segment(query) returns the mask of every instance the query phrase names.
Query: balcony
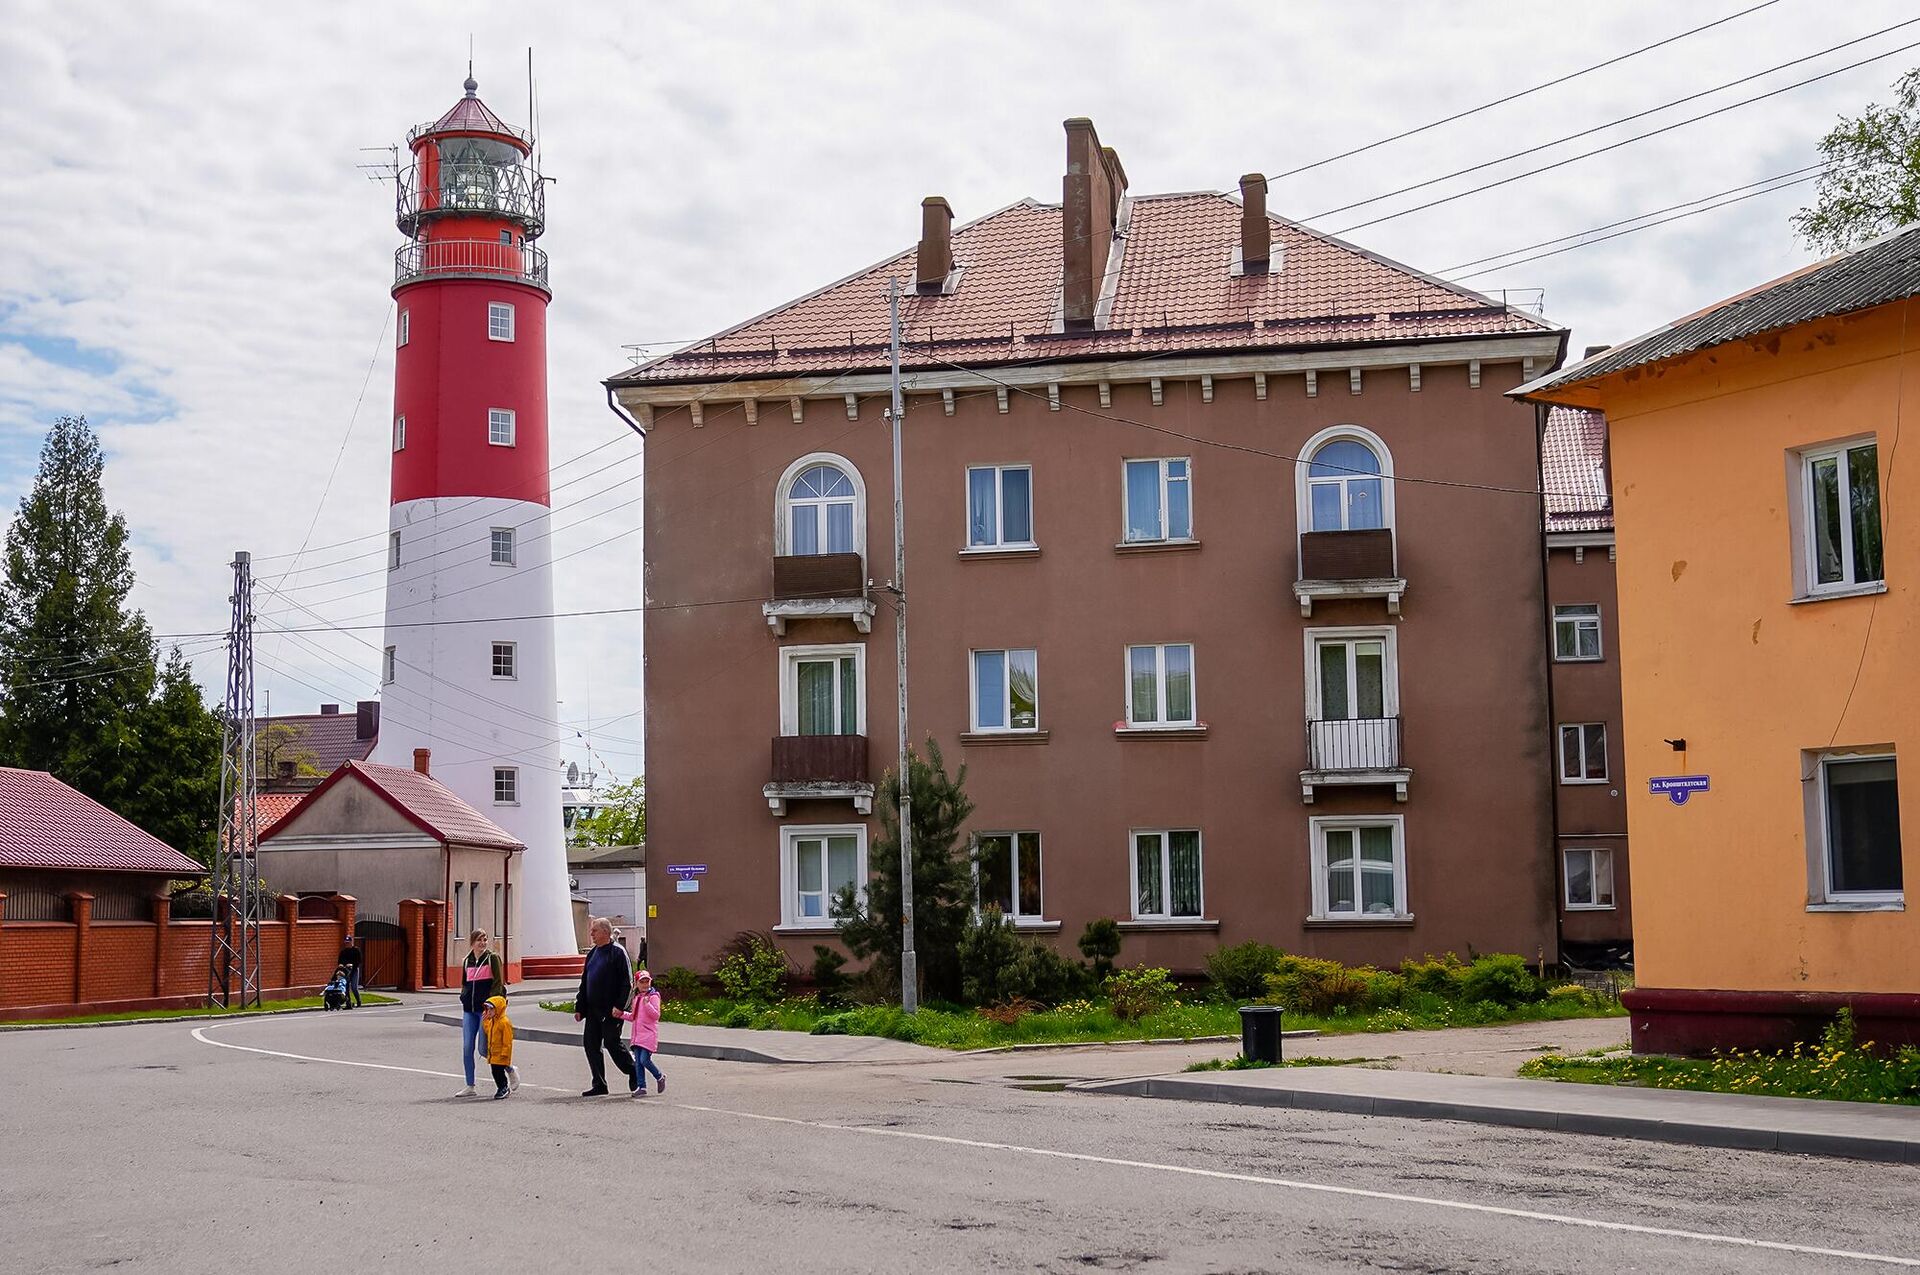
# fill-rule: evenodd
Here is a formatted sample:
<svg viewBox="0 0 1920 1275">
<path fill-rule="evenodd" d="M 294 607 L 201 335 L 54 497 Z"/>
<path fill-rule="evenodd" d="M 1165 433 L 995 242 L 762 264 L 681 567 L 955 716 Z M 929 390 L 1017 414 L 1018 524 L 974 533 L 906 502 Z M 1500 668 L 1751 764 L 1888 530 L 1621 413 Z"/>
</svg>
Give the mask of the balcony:
<svg viewBox="0 0 1920 1275">
<path fill-rule="evenodd" d="M 511 244 L 488 240 L 417 240 L 404 245 L 395 253 L 395 287 L 434 278 L 477 278 L 512 281 L 532 286 L 550 294 L 547 254 L 531 244 Z"/>
<path fill-rule="evenodd" d="M 774 557 L 772 600 L 763 605 L 763 613 L 775 636 L 784 636 L 789 619 L 842 618 L 850 620 L 859 633 L 869 633 L 875 606 L 867 594 L 864 558 L 856 553 L 782 556 Z"/>
<path fill-rule="evenodd" d="M 874 786 L 869 777 L 867 737 L 859 735 L 774 736 L 771 742 L 771 781 L 762 788 L 773 815 L 786 815 L 789 800 L 851 800 L 859 814 L 871 814 Z"/>
<path fill-rule="evenodd" d="M 1309 720 L 1306 725 L 1307 769 L 1300 772 L 1303 803 L 1312 804 L 1317 786 L 1392 786 L 1396 801 L 1406 802 L 1411 770 L 1404 765 L 1400 717 Z"/>
<path fill-rule="evenodd" d="M 1307 532 L 1300 536 L 1300 574 L 1293 587 L 1304 617 L 1311 617 L 1316 598 L 1384 598 L 1389 614 L 1398 615 L 1406 581 L 1396 574 L 1394 531 L 1386 528 L 1375 529 Z"/>
</svg>

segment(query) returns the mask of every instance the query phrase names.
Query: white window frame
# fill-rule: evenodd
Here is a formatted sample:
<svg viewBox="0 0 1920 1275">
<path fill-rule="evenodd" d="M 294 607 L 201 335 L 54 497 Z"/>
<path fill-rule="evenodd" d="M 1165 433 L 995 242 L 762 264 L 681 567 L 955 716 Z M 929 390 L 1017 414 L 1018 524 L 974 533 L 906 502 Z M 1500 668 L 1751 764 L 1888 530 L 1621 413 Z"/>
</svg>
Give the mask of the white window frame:
<svg viewBox="0 0 1920 1275">
<path fill-rule="evenodd" d="M 490 565 L 512 567 L 517 564 L 517 542 L 516 527 L 491 527 L 489 535 L 490 541 Z M 506 555 L 503 559 L 500 555 L 501 542 L 500 536 L 505 535 Z"/>
<path fill-rule="evenodd" d="M 1600 605 L 1596 603 L 1556 604 L 1553 608 L 1553 660 L 1562 663 L 1600 662 L 1605 659 Z M 1563 626 L 1572 630 L 1574 635 L 1574 649 L 1578 651 L 1580 634 L 1590 628 L 1594 639 L 1594 655 L 1560 655 L 1560 637 Z"/>
<path fill-rule="evenodd" d="M 1129 730 L 1188 730 L 1198 727 L 1197 656 L 1196 644 L 1192 642 L 1131 643 L 1123 649 L 1123 678 L 1125 718 Z M 1166 653 L 1171 646 L 1187 647 L 1190 657 L 1190 717 L 1180 720 L 1168 720 Z M 1132 653 L 1139 649 L 1155 650 L 1156 707 L 1158 718 L 1151 721 L 1136 721 L 1134 717 L 1132 665 Z"/>
<path fill-rule="evenodd" d="M 824 906 L 825 915 L 817 918 L 799 916 L 797 841 L 843 836 L 853 836 L 856 846 L 855 879 L 857 901 L 864 903 L 869 875 L 867 827 L 861 824 L 844 824 L 798 825 L 783 825 L 780 831 L 780 894 L 781 926 L 782 930 L 831 932 L 837 929 L 830 915 L 831 895 L 827 896 Z M 824 891 L 829 882 L 823 861 L 822 885 Z"/>
<path fill-rule="evenodd" d="M 1144 827 L 1129 829 L 1127 848 L 1129 876 L 1129 905 L 1133 920 L 1187 923 L 1203 921 L 1207 917 L 1206 900 L 1204 833 L 1197 827 Z M 1200 862 L 1200 895 L 1197 912 L 1193 914 L 1174 914 L 1170 911 L 1171 897 L 1171 835 L 1176 832 L 1194 834 Z M 1139 911 L 1138 841 L 1141 836 L 1160 836 L 1162 911 L 1152 913 Z"/>
<path fill-rule="evenodd" d="M 1295 467 L 1296 509 L 1296 547 L 1298 552 L 1300 538 L 1312 531 L 1311 491 L 1308 476 L 1312 459 L 1323 446 L 1334 441 L 1346 440 L 1361 443 L 1370 449 L 1381 465 L 1383 524 L 1392 534 L 1396 574 L 1399 543 L 1392 451 L 1380 436 L 1357 424 L 1341 423 L 1316 432 L 1300 449 Z"/>
<path fill-rule="evenodd" d="M 395 417 L 393 431 L 392 450 L 396 453 L 405 449 L 406 443 L 406 418 L 403 413 Z"/>
<path fill-rule="evenodd" d="M 1032 464 L 1027 463 L 969 465 L 964 468 L 963 515 L 966 521 L 965 538 L 966 551 L 979 552 L 1009 549 L 1032 549 L 1038 547 L 1034 533 L 1035 507 Z M 1027 475 L 1027 519 L 1030 535 L 1026 540 L 1008 540 L 1005 535 L 1005 508 L 1004 475 L 1011 471 L 1024 471 Z M 994 476 L 995 535 L 991 540 L 975 542 L 971 520 L 973 474 L 990 470 Z"/>
<path fill-rule="evenodd" d="M 989 830 L 974 834 L 974 855 L 975 915 L 984 915 L 984 902 L 981 896 L 981 877 L 979 863 L 980 842 L 989 837 L 1004 837 L 1010 839 L 1009 878 L 1012 884 L 1012 910 L 1003 912 L 1004 918 L 1017 925 L 1031 925 L 1045 921 L 1045 860 L 1044 839 L 1038 829 L 1026 828 L 1014 830 Z M 1019 909 L 1019 867 L 1020 851 L 1019 838 L 1028 836 L 1034 838 L 1040 862 L 1040 910 L 1030 913 Z"/>
<path fill-rule="evenodd" d="M 1397 628 L 1365 626 L 1328 626 L 1303 629 L 1305 672 L 1305 707 L 1308 720 L 1325 720 L 1322 702 L 1323 696 L 1319 673 L 1318 647 L 1328 642 L 1380 641 L 1384 642 L 1383 663 L 1383 718 L 1393 718 L 1399 716 L 1397 637 Z"/>
<path fill-rule="evenodd" d="M 867 492 L 859 469 L 843 456 L 824 452 L 814 452 L 798 458 L 782 474 L 775 489 L 774 512 L 774 534 L 775 556 L 791 556 L 791 507 L 790 490 L 795 479 L 802 473 L 816 465 L 824 464 L 835 467 L 847 477 L 854 489 L 853 543 L 864 564 L 866 556 L 867 534 Z"/>
<path fill-rule="evenodd" d="M 508 408 L 490 407 L 488 411 L 488 441 L 490 446 L 513 447 L 517 445 L 517 410 Z M 500 426 L 504 424 L 504 441 L 502 440 Z"/>
<path fill-rule="evenodd" d="M 517 642 L 492 641 L 490 651 L 490 679 L 498 681 L 510 681 L 517 680 L 518 673 Z M 503 649 L 506 656 L 506 662 L 510 671 L 506 673 L 499 672 Z"/>
<path fill-rule="evenodd" d="M 1556 767 L 1561 785 L 1603 785 L 1611 782 L 1610 775 L 1608 722 L 1572 722 L 1558 723 L 1556 727 L 1555 748 Z M 1597 726 L 1601 732 L 1600 759 L 1602 763 L 1602 774 L 1598 777 L 1586 777 L 1584 772 L 1590 757 L 1587 751 L 1585 730 Z M 1581 775 L 1571 776 L 1566 773 L 1564 744 L 1565 733 L 1570 730 L 1579 731 L 1581 751 Z"/>
<path fill-rule="evenodd" d="M 1566 911 L 1612 911 L 1617 909 L 1618 889 L 1615 873 L 1613 848 L 1609 846 L 1580 845 L 1562 847 L 1562 897 Z M 1571 860 L 1574 855 L 1589 855 L 1589 883 L 1595 897 L 1592 902 L 1576 902 L 1571 893 Z M 1605 876 L 1607 887 L 1608 901 L 1603 903 L 1598 901 L 1601 862 L 1606 863 Z"/>
<path fill-rule="evenodd" d="M 519 768 L 496 766 L 493 770 L 493 781 L 494 793 L 493 806 L 519 806 Z M 510 796 L 504 800 L 501 796 L 501 784 L 505 776 Z"/>
<path fill-rule="evenodd" d="M 1405 840 L 1405 817 L 1401 815 L 1329 815 L 1309 817 L 1311 888 L 1311 909 L 1309 920 L 1361 924 L 1411 920 L 1407 874 L 1407 860 Z M 1392 832 L 1394 887 L 1394 911 L 1390 914 L 1359 911 L 1336 913 L 1329 912 L 1327 832 L 1352 829 L 1355 833 L 1355 854 L 1359 853 L 1358 829 L 1368 827 L 1388 827 Z M 1359 905 L 1364 894 L 1356 878 L 1355 904 Z"/>
<path fill-rule="evenodd" d="M 797 669 L 799 663 L 813 660 L 836 659 L 851 655 L 855 659 L 856 707 L 856 735 L 867 735 L 867 674 L 864 644 L 837 644 L 833 645 L 801 645 L 780 647 L 779 696 L 782 735 L 790 737 L 799 735 Z"/>
<path fill-rule="evenodd" d="M 389 533 L 388 560 L 388 568 L 389 572 L 397 571 L 401 565 L 401 531 L 394 530 Z"/>
<path fill-rule="evenodd" d="M 383 649 L 382 678 L 382 685 L 392 685 L 396 679 L 397 653 L 397 646 L 389 645 Z"/>
<path fill-rule="evenodd" d="M 1884 591 L 1886 585 L 1884 480 L 1876 473 L 1881 489 L 1882 576 L 1876 581 L 1853 581 L 1854 554 L 1852 517 L 1842 514 L 1841 580 L 1823 583 L 1818 580 L 1818 530 L 1813 493 L 1813 471 L 1816 461 L 1836 459 L 1840 485 L 1839 498 L 1844 511 L 1850 508 L 1851 483 L 1845 454 L 1864 446 L 1875 446 L 1878 470 L 1877 435 L 1870 433 L 1802 449 L 1793 453 L 1794 481 L 1792 506 L 1798 533 L 1795 566 L 1797 597 L 1810 598 L 1845 596 Z"/>
<path fill-rule="evenodd" d="M 1890 891 L 1836 891 L 1832 885 L 1832 847 L 1830 843 L 1827 771 L 1830 765 L 1884 761 L 1895 764 L 1897 782 L 1898 759 L 1895 749 L 1877 746 L 1853 750 L 1842 748 L 1817 750 L 1802 754 L 1812 762 L 1809 781 L 1807 842 L 1809 849 L 1811 889 L 1810 894 L 1812 904 L 1838 910 L 1879 908 L 1904 909 L 1904 863 L 1902 889 Z"/>
<path fill-rule="evenodd" d="M 490 340 L 510 343 L 516 341 L 517 321 L 515 307 L 511 302 L 489 301 L 487 316 L 488 335 Z"/>
<path fill-rule="evenodd" d="M 1194 496 L 1194 466 L 1191 456 L 1149 457 L 1123 457 L 1121 482 L 1122 502 L 1121 544 L 1189 543 L 1197 539 L 1197 513 Z M 1131 534 L 1130 489 L 1127 480 L 1128 465 L 1154 463 L 1159 467 L 1158 483 L 1159 501 L 1158 536 L 1135 539 Z M 1185 482 L 1187 489 L 1188 528 L 1183 536 L 1170 536 L 1168 519 L 1170 482 Z M 1168 467 L 1172 462 L 1185 465 L 1184 478 L 1169 479 Z"/>
<path fill-rule="evenodd" d="M 409 344 L 410 336 L 410 309 L 402 308 L 399 312 L 397 323 L 397 348 L 403 348 Z"/>
<path fill-rule="evenodd" d="M 970 731 L 974 733 L 1006 734 L 1025 734 L 1040 731 L 1040 703 L 1037 652 L 1036 648 L 975 648 L 968 651 L 969 692 L 968 697 Z M 1001 690 L 1003 726 L 983 726 L 979 720 L 979 673 L 977 657 L 983 654 L 1000 654 L 1006 673 Z M 1011 657 L 1018 652 L 1033 655 L 1035 724 L 1029 727 L 1013 725 L 1013 711 L 1011 701 Z"/>
</svg>

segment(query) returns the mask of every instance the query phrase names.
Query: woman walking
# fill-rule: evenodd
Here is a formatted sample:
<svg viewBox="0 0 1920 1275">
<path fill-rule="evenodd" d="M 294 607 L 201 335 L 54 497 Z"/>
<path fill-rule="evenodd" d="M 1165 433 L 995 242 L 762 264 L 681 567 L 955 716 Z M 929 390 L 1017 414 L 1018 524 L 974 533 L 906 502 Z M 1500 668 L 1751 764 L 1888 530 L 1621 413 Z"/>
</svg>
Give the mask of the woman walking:
<svg viewBox="0 0 1920 1275">
<path fill-rule="evenodd" d="M 487 931 L 475 929 L 469 936 L 470 950 L 463 963 L 463 979 L 460 996 L 462 1011 L 462 1056 L 465 1085 L 455 1096 L 475 1096 L 475 1048 L 484 1035 L 482 1020 L 489 998 L 505 995 L 504 968 L 500 957 L 490 951 Z"/>
</svg>

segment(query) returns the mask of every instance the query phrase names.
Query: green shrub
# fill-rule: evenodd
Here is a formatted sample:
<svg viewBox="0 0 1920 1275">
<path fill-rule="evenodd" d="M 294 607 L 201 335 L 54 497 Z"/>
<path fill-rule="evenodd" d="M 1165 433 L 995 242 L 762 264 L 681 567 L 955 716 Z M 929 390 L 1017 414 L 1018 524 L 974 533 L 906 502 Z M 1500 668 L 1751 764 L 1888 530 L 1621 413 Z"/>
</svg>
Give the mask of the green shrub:
<svg viewBox="0 0 1920 1275">
<path fill-rule="evenodd" d="M 668 969 L 658 978 L 657 983 L 667 998 L 682 1001 L 699 999 L 704 995 L 705 989 L 702 979 L 694 970 L 682 965 L 676 965 Z"/>
<path fill-rule="evenodd" d="M 1104 981 L 1103 987 L 1114 1015 L 1123 1021 L 1136 1021 L 1169 1006 L 1175 999 L 1177 991 L 1166 968 L 1138 966 L 1117 970 Z"/>
<path fill-rule="evenodd" d="M 1568 983 L 1552 987 L 1547 992 L 1547 999 L 1555 1003 L 1568 1002 L 1583 1004 L 1598 1004 L 1600 999 L 1580 984 Z"/>
<path fill-rule="evenodd" d="M 811 978 L 819 1004 L 831 1008 L 844 1008 L 849 1004 L 852 981 L 843 971 L 847 957 L 827 945 L 813 945 L 815 957 L 811 972 Z"/>
<path fill-rule="evenodd" d="M 1055 1004 L 1079 991 L 1087 980 L 1084 968 L 1059 954 L 1051 945 L 1018 934 L 1012 924 L 991 907 L 980 916 L 970 919 L 961 937 L 959 951 L 962 974 L 962 994 L 968 1005 L 991 1006 L 1026 1000 L 1045 1005 Z"/>
<path fill-rule="evenodd" d="M 1265 991 L 1270 1001 L 1295 1012 L 1323 1016 L 1364 1008 L 1371 988 L 1359 971 L 1348 968 L 1333 960 L 1287 955 L 1280 958 L 1275 970 L 1265 978 Z"/>
<path fill-rule="evenodd" d="M 1409 960 L 1402 963 L 1401 970 L 1407 989 L 1451 1000 L 1460 996 L 1460 981 L 1466 968 L 1456 955 L 1449 953 L 1436 958 L 1430 955 L 1423 960 Z"/>
<path fill-rule="evenodd" d="M 1461 978 L 1460 988 L 1462 999 L 1470 1003 L 1489 1003 L 1509 1008 L 1543 999 L 1546 994 L 1545 986 L 1531 971 L 1522 957 L 1513 953 L 1477 957 Z"/>
<path fill-rule="evenodd" d="M 1207 957 L 1207 969 L 1211 981 L 1221 994 L 1234 1000 L 1248 1000 L 1265 994 L 1267 976 L 1277 969 L 1284 954 L 1277 948 L 1255 940 L 1236 945 L 1217 948 Z"/>
<path fill-rule="evenodd" d="M 1092 963 L 1093 980 L 1097 983 L 1102 982 L 1112 973 L 1115 960 L 1120 953 L 1123 937 L 1117 922 L 1110 918 L 1098 918 L 1088 923 L 1078 942 L 1079 951 Z"/>
<path fill-rule="evenodd" d="M 1353 972 L 1366 984 L 1365 1006 L 1370 1009 L 1384 1010 L 1397 1008 L 1402 1004 L 1408 983 L 1403 975 L 1370 967 L 1360 967 Z"/>
<path fill-rule="evenodd" d="M 744 934 L 731 944 L 714 972 L 727 999 L 758 1005 L 767 1005 L 781 1000 L 790 971 L 785 956 L 769 941 L 758 934 Z"/>
</svg>

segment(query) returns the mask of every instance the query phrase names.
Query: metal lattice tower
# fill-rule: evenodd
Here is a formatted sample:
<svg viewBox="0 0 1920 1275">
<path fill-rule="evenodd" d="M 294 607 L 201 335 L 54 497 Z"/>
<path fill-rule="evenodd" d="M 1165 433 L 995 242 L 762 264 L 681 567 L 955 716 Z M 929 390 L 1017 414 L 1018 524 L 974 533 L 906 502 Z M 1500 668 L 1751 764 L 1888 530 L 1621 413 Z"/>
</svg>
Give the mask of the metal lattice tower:
<svg viewBox="0 0 1920 1275">
<path fill-rule="evenodd" d="M 257 864 L 257 772 L 252 631 L 253 615 L 250 554 L 244 551 L 235 554 L 224 723 L 220 797 L 220 826 L 213 880 L 214 916 L 209 975 L 209 1003 L 231 1007 L 258 1007 L 261 1002 L 260 930 L 262 903 Z"/>
</svg>

